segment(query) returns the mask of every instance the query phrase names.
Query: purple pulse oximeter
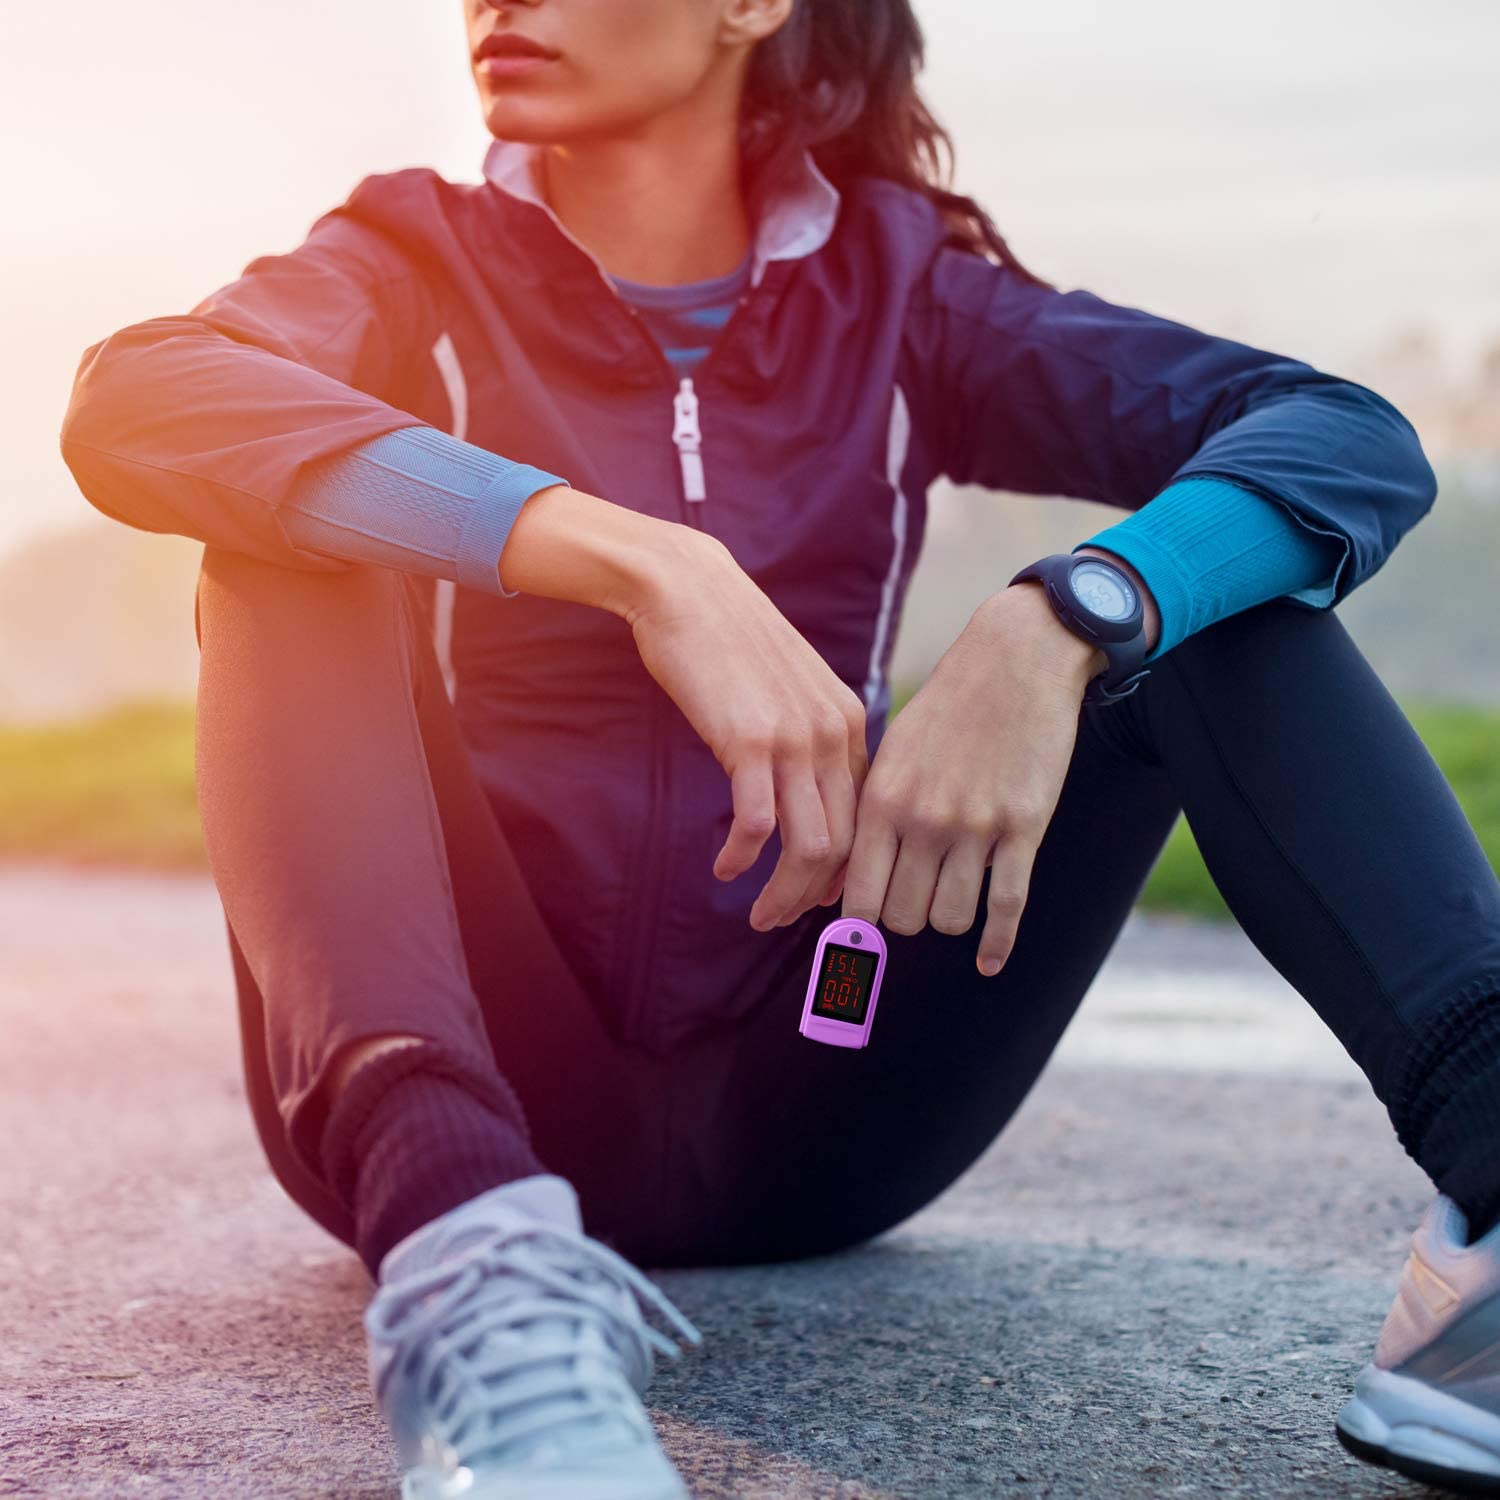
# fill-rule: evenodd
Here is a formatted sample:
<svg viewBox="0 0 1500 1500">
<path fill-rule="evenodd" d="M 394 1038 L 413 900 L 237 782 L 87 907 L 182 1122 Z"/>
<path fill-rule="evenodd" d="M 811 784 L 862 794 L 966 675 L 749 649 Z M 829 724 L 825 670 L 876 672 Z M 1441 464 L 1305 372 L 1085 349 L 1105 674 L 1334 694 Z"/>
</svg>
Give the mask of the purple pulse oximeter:
<svg viewBox="0 0 1500 1500">
<path fill-rule="evenodd" d="M 886 944 L 877 927 L 859 918 L 841 918 L 830 923 L 819 937 L 799 1030 L 801 1035 L 813 1040 L 847 1048 L 862 1048 L 867 1045 L 886 959 Z"/>
</svg>

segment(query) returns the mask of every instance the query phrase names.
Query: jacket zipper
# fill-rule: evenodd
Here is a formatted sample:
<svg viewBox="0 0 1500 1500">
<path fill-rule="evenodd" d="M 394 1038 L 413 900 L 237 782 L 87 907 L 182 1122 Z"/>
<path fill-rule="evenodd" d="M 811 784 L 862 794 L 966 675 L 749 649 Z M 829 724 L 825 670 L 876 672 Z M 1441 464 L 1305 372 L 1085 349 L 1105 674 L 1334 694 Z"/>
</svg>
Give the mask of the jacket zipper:
<svg viewBox="0 0 1500 1500">
<path fill-rule="evenodd" d="M 625 939 L 625 954 L 620 966 L 628 984 L 622 1003 L 621 1031 L 626 1042 L 638 1042 L 637 1030 L 644 1001 L 642 981 L 657 929 L 656 915 L 660 904 L 659 846 L 669 834 L 655 825 L 669 821 L 661 724 L 667 705 L 655 698 L 650 715 L 650 756 L 653 814 L 648 820 L 647 845 L 636 890 Z M 672 439 L 678 451 L 686 518 L 698 529 L 705 529 L 699 504 L 706 499 L 698 394 L 691 377 L 682 377 L 674 390 Z M 618 295 L 598 257 L 567 232 L 549 208 L 542 209 L 560 233 L 593 263 L 600 285 L 614 305 L 628 316 L 659 362 L 673 378 L 677 374 L 637 310 Z M 732 316 L 718 334 L 710 351 L 698 368 L 699 382 L 722 353 L 723 347 L 740 322 L 757 289 L 753 287 L 742 294 Z M 642 931 L 650 914 L 650 933 Z"/>
<path fill-rule="evenodd" d="M 627 986 L 622 1005 L 622 1029 L 627 1042 L 650 1042 L 640 1034 L 647 979 L 655 946 L 661 900 L 662 848 L 670 841 L 672 810 L 668 803 L 667 741 L 663 731 L 663 716 L 671 705 L 653 699 L 649 728 L 650 746 L 651 808 L 646 821 L 646 842 L 627 939 Z M 678 452 L 686 514 L 694 526 L 703 530 L 700 505 L 706 498 L 697 394 L 691 377 L 682 376 L 674 394 L 672 438 Z"/>
<path fill-rule="evenodd" d="M 672 441 L 677 450 L 682 481 L 685 518 L 698 529 L 706 529 L 701 512 L 695 507 L 707 499 L 700 419 L 700 397 L 693 377 L 683 376 L 678 379 L 673 395 Z M 732 316 L 719 331 L 712 348 L 698 366 L 699 381 L 721 356 L 723 348 L 755 294 L 755 288 L 741 294 Z M 601 270 L 601 279 L 612 300 L 625 312 L 654 353 L 659 363 L 675 376 L 675 371 L 634 306 L 620 298 Z"/>
<path fill-rule="evenodd" d="M 682 376 L 674 401 L 674 421 L 672 437 L 678 451 L 682 477 L 684 500 L 688 502 L 703 502 L 707 499 L 702 449 L 702 437 L 699 419 L 699 402 L 691 376 Z M 702 529 L 701 513 L 691 508 L 687 512 L 694 525 Z"/>
<path fill-rule="evenodd" d="M 699 418 L 700 400 L 698 392 L 708 374 L 724 356 L 723 351 L 731 341 L 749 305 L 760 293 L 758 287 L 753 286 L 741 294 L 731 316 L 719 331 L 708 353 L 698 365 L 696 387 L 693 377 L 681 376 L 674 394 L 673 441 L 678 450 L 687 519 L 700 529 L 705 529 L 697 504 L 707 499 L 703 454 L 703 443 Z M 636 310 L 610 289 L 617 302 L 626 307 L 664 364 L 670 365 Z M 778 265 L 767 267 L 766 276 L 775 276 Z"/>
<path fill-rule="evenodd" d="M 670 840 L 672 813 L 667 801 L 666 738 L 663 731 L 663 716 L 673 705 L 655 700 L 650 717 L 650 765 L 652 810 L 647 820 L 646 843 L 627 931 L 622 972 L 627 978 L 621 1006 L 621 1032 L 626 1043 L 652 1045 L 652 1039 L 640 1033 L 646 998 L 645 989 L 659 924 L 662 849 Z M 686 519 L 697 529 L 705 530 L 701 505 L 707 499 L 698 390 L 691 376 L 681 376 L 673 392 L 672 441 L 677 451 Z M 675 377 L 675 371 L 634 307 L 623 301 L 606 282 L 611 297 L 629 316 L 665 368 Z M 699 376 L 720 354 L 724 342 L 752 295 L 743 294 L 730 321 L 721 329 L 713 349 L 698 368 Z"/>
<path fill-rule="evenodd" d="M 700 502 L 706 499 L 701 452 L 701 435 L 698 423 L 698 398 L 691 377 L 682 377 L 674 395 L 674 419 L 673 438 L 679 452 L 686 501 Z M 550 207 L 537 205 L 561 235 L 592 263 L 601 287 L 612 302 L 628 316 L 661 365 L 675 376 L 675 371 L 636 308 L 618 294 L 601 260 L 563 227 Z M 733 313 L 719 332 L 709 353 L 699 365 L 700 379 L 721 354 L 722 348 L 739 322 L 746 306 L 755 296 L 758 287 L 752 285 L 739 298 Z M 691 510 L 686 513 L 698 529 L 704 529 L 699 514 Z"/>
</svg>

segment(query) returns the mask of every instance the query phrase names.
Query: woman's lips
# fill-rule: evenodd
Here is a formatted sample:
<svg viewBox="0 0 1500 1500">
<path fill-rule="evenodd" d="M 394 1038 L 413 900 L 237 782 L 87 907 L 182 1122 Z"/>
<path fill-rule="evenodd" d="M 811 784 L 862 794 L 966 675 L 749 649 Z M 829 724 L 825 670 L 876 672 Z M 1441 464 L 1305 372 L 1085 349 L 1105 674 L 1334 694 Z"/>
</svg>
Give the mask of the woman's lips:
<svg viewBox="0 0 1500 1500">
<path fill-rule="evenodd" d="M 505 52 L 492 54 L 482 59 L 478 66 L 481 73 L 490 79 L 505 80 L 526 76 L 538 71 L 555 61 L 554 57 L 533 53 Z"/>
</svg>

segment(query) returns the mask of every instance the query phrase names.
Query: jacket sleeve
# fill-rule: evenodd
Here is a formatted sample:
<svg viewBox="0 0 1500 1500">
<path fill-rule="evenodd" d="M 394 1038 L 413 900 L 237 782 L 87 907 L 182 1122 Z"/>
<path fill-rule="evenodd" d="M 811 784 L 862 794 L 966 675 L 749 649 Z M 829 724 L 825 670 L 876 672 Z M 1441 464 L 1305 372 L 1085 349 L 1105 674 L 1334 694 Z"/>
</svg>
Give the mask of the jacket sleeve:
<svg viewBox="0 0 1500 1500">
<path fill-rule="evenodd" d="M 1411 424 L 1383 397 L 1303 363 L 1103 300 L 1086 291 L 1058 292 L 970 252 L 946 246 L 938 251 L 910 306 L 911 347 L 922 385 L 915 404 L 935 446 L 938 467 L 954 481 L 1013 491 L 1090 499 L 1136 511 L 1169 486 L 1192 479 L 1225 481 L 1283 505 L 1299 523 L 1343 548 L 1331 589 L 1299 596 L 1310 607 L 1332 607 L 1381 566 L 1401 537 L 1433 506 L 1437 483 Z"/>
<path fill-rule="evenodd" d="M 401 428 L 420 425 L 421 419 L 385 400 L 411 350 L 430 345 L 431 295 L 397 246 L 340 208 L 319 218 L 296 250 L 252 260 L 238 279 L 214 292 L 184 315 L 155 317 L 126 327 L 89 347 L 82 356 L 61 430 L 61 453 L 87 500 L 103 513 L 141 530 L 176 533 L 289 566 L 318 571 L 345 571 L 352 563 L 292 543 L 283 524 L 286 504 L 304 467 Z"/>
</svg>

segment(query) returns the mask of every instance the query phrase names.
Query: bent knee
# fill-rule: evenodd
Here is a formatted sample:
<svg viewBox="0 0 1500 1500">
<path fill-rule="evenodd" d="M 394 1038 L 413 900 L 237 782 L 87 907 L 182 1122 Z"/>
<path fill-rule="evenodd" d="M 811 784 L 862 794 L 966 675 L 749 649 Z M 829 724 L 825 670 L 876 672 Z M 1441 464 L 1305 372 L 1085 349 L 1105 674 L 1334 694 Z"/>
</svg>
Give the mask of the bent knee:
<svg viewBox="0 0 1500 1500">
<path fill-rule="evenodd" d="M 334 572 L 288 567 L 234 550 L 208 545 L 204 551 L 196 585 L 194 608 L 195 630 L 201 653 L 218 645 L 251 637 L 269 639 L 273 648 L 286 650 L 309 649 L 345 634 L 359 637 L 367 650 L 378 640 L 382 629 L 391 629 L 393 643 L 407 627 L 413 602 L 405 575 L 383 567 L 355 562 Z"/>
<path fill-rule="evenodd" d="M 349 607 L 344 601 L 362 601 L 381 605 L 404 586 L 403 575 L 393 570 L 369 564 L 328 559 L 336 565 L 328 569 L 286 566 L 241 551 L 206 544 L 198 577 L 199 596 L 205 609 L 230 600 L 253 600 L 280 607 Z"/>
</svg>

